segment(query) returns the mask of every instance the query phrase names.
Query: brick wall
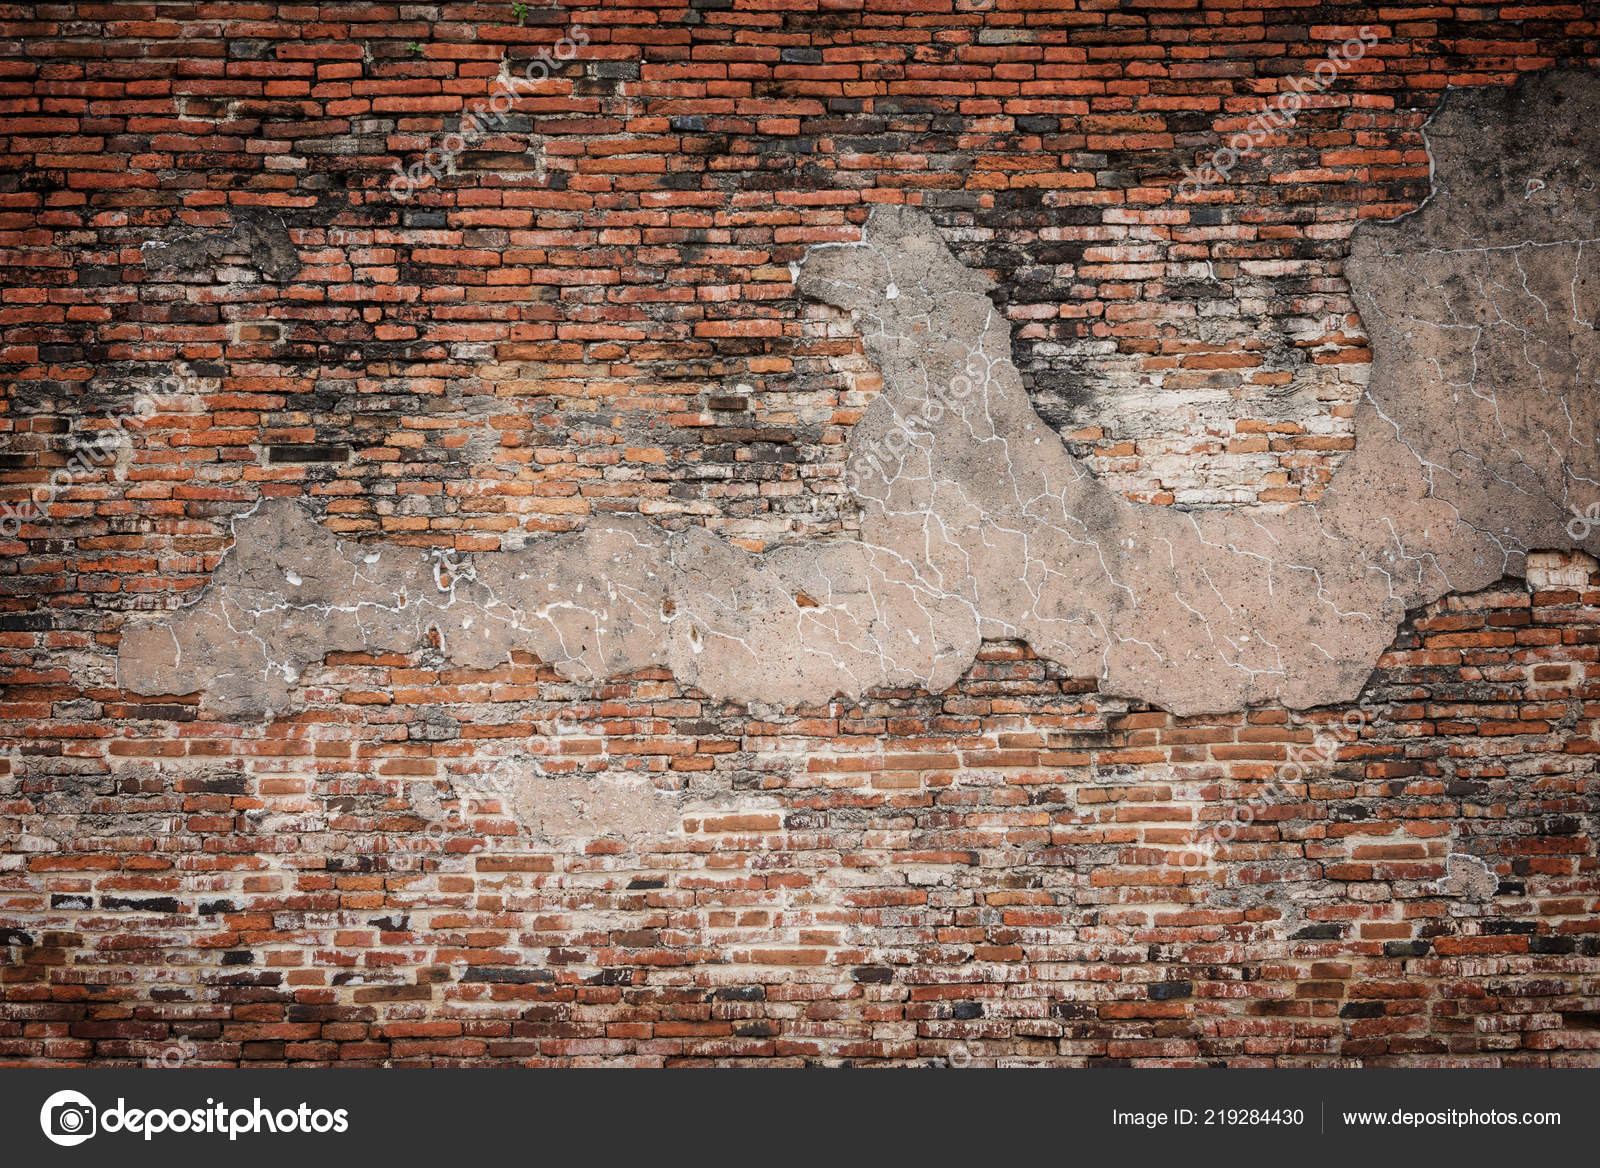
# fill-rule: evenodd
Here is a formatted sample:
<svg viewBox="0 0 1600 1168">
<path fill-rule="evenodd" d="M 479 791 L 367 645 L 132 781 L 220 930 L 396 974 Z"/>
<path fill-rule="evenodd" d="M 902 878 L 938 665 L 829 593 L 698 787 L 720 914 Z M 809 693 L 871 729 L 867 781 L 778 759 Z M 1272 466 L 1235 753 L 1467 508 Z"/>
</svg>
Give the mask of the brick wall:
<svg viewBox="0 0 1600 1168">
<path fill-rule="evenodd" d="M 847 314 L 795 298 L 791 267 L 812 243 L 853 239 L 873 204 L 911 202 L 931 212 L 961 261 L 992 275 L 1034 403 L 1098 472 L 1140 502 L 1273 507 L 1315 498 L 1344 449 L 1370 357 L 1341 267 L 1353 224 L 1413 209 L 1429 191 L 1423 123 L 1445 85 L 1506 85 L 1525 70 L 1600 65 L 1600 4 L 1373 6 L 1214 2 L 774 5 L 735 0 L 637 6 L 0 5 L 1 490 L 12 499 L 47 481 L 146 392 L 164 395 L 114 459 L 72 480 L 4 545 L 0 586 L 0 1058 L 57 1061 L 765 1060 L 1586 1063 L 1600 1050 L 1595 660 L 1600 576 L 1584 556 L 1545 557 L 1524 581 L 1415 612 L 1356 707 L 1187 719 L 1095 695 L 1010 643 L 993 643 L 958 688 L 778 712 L 720 706 L 656 671 L 577 686 L 530 659 L 484 674 L 443 668 L 435 655 L 334 655 L 300 682 L 301 714 L 217 720 L 190 698 L 139 699 L 116 688 L 115 653 L 124 614 L 193 597 L 228 545 L 228 521 L 267 496 L 299 496 L 337 533 L 461 551 L 508 547 L 611 511 L 708 526 L 755 550 L 852 529 L 838 480 L 842 442 L 879 385 Z M 1173 199 L 1184 172 L 1364 25 L 1377 39 L 1288 129 L 1193 201 Z M 487 778 L 509 767 L 673 796 L 682 816 L 664 827 L 642 794 L 605 831 L 520 809 Z M 576 50 L 488 135 L 403 199 L 390 181 L 563 35 Z"/>
</svg>

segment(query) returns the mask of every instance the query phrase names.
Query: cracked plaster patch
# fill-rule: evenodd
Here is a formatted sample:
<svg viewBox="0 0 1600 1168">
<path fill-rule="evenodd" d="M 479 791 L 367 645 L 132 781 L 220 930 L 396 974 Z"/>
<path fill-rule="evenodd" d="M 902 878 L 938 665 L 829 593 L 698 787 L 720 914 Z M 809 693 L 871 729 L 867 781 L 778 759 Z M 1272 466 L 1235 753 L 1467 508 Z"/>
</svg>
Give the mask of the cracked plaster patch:
<svg viewBox="0 0 1600 1168">
<path fill-rule="evenodd" d="M 452 784 L 475 810 L 498 802 L 517 821 L 552 846 L 570 848 L 603 836 L 626 840 L 671 835 L 679 826 L 684 807 L 690 802 L 686 792 L 660 790 L 648 775 L 598 770 L 556 773 L 548 769 L 548 759 L 520 753 L 501 759 L 480 773 L 454 776 Z M 418 807 L 428 818 L 438 818 L 437 809 Z"/>
<path fill-rule="evenodd" d="M 1451 91 L 1426 129 L 1436 166 L 1434 194 L 1417 213 L 1357 229 L 1347 272 L 1374 346 L 1376 365 L 1356 418 L 1357 444 L 1318 503 L 1270 516 L 1135 505 L 1097 480 L 1032 409 L 1010 357 L 1009 328 L 988 299 L 990 280 L 956 262 L 927 216 L 908 208 L 875 209 L 860 243 L 812 247 L 799 273 L 799 292 L 851 312 L 886 387 L 851 433 L 846 463 L 862 509 L 859 541 L 805 544 L 754 556 L 699 528 L 673 533 L 641 518 L 598 518 L 584 530 L 450 563 L 416 548 L 342 543 L 293 501 L 266 501 L 234 524 L 235 542 L 199 601 L 155 625 L 129 623 L 118 655 L 121 684 L 146 695 L 197 692 L 222 712 L 271 712 L 290 706 L 300 673 L 331 650 L 412 651 L 437 637 L 452 663 L 487 669 L 527 650 L 574 679 L 595 679 L 664 664 L 685 684 L 734 701 L 795 705 L 891 684 L 943 691 L 965 673 L 984 638 L 1018 638 L 1102 690 L 1192 716 L 1272 701 L 1299 708 L 1353 699 L 1409 608 L 1521 572 L 1530 549 L 1574 547 L 1564 523 L 1600 496 L 1593 397 L 1600 371 L 1596 144 L 1589 128 L 1600 115 L 1600 86 L 1590 74 L 1547 73 L 1512 90 Z M 1600 532 L 1586 531 L 1578 546 L 1600 551 Z"/>
<path fill-rule="evenodd" d="M 1437 881 L 1435 887 L 1437 894 L 1471 900 L 1489 900 L 1498 892 L 1499 879 L 1491 868 L 1480 858 L 1462 853 L 1452 853 L 1446 857 L 1446 875 Z"/>
</svg>

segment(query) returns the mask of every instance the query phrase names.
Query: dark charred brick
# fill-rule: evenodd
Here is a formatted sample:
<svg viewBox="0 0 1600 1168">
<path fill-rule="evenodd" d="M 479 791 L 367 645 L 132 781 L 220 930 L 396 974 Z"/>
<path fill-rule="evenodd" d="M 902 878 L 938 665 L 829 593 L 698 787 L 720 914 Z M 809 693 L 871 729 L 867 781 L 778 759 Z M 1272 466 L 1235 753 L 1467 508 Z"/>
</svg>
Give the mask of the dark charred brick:
<svg viewBox="0 0 1600 1168">
<path fill-rule="evenodd" d="M 268 461 L 275 464 L 290 463 L 343 463 L 349 461 L 351 449 L 348 445 L 338 444 L 275 444 L 268 447 Z"/>
<path fill-rule="evenodd" d="M 1344 926 L 1334 923 L 1305 925 L 1291 935 L 1294 940 L 1337 940 L 1343 938 L 1345 930 Z"/>
<path fill-rule="evenodd" d="M 1149 997 L 1153 1000 L 1164 1000 L 1186 998 L 1193 996 L 1194 987 L 1191 981 L 1174 981 L 1170 982 L 1154 983 L 1149 986 Z"/>
<path fill-rule="evenodd" d="M 1387 1010 L 1381 1001 L 1352 1001 L 1344 1004 L 1339 1011 L 1339 1017 L 1347 1019 L 1367 1019 L 1383 1017 Z"/>
<path fill-rule="evenodd" d="M 486 966 L 469 966 L 461 978 L 462 982 L 481 982 L 501 984 L 528 984 L 555 981 L 555 972 L 548 969 L 527 969 L 512 967 Z"/>
<path fill-rule="evenodd" d="M 1384 955 L 1388 957 L 1402 958 L 1421 957 L 1427 955 L 1431 947 L 1431 942 L 1426 940 L 1414 940 L 1410 941 L 1393 941 L 1385 942 L 1383 948 Z"/>
<path fill-rule="evenodd" d="M 180 903 L 175 897 L 148 897 L 142 898 L 106 895 L 100 898 L 100 909 L 108 911 L 133 911 L 171 914 L 181 912 Z"/>
</svg>

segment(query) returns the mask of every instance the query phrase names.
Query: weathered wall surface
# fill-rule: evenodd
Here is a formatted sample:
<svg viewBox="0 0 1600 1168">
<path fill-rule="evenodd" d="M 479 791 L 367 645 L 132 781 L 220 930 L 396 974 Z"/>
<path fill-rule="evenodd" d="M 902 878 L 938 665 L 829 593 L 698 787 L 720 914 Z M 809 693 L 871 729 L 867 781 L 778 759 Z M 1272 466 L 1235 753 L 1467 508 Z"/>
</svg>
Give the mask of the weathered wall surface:
<svg viewBox="0 0 1600 1168">
<path fill-rule="evenodd" d="M 1595 73 L 1596 26 L 1592 7 L 1399 9 L 1093 5 L 1017 10 L 763 12 L 752 7 L 368 10 L 38 7 L 7 73 L 6 478 L 37 505 L 7 528 L 0 780 L 0 1054 L 61 1061 L 759 1060 L 1590 1063 L 1600 1047 L 1593 670 L 1600 469 L 1595 464 Z M 1184 173 L 1337 45 L 1359 50 L 1228 174 L 1182 186 Z M 483 140 L 462 139 L 458 118 L 549 44 L 563 61 Z M 440 159 L 414 190 L 387 168 Z"/>
</svg>

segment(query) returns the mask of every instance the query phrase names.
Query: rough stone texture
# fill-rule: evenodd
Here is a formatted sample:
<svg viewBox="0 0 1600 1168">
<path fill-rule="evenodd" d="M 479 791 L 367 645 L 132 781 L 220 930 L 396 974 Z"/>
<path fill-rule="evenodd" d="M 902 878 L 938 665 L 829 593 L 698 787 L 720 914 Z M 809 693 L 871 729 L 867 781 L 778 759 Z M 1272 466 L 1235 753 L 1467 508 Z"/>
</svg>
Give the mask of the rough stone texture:
<svg viewBox="0 0 1600 1168">
<path fill-rule="evenodd" d="M 268 211 L 241 209 L 234 213 L 232 228 L 226 231 L 189 231 L 171 238 L 150 240 L 141 247 L 141 257 L 147 269 L 156 274 L 181 279 L 188 275 L 208 283 L 220 267 L 226 275 L 228 264 L 244 270 L 241 274 L 248 278 L 252 269 L 260 278 L 279 283 L 287 282 L 300 272 L 302 264 L 287 227 L 282 219 Z"/>
<path fill-rule="evenodd" d="M 482 555 L 428 584 L 425 556 L 342 547 L 286 502 L 236 527 L 236 550 L 201 603 L 176 617 L 171 632 L 129 631 L 121 653 L 121 681 L 140 694 L 203 692 L 224 711 L 275 710 L 306 665 L 333 650 L 414 650 L 435 630 L 450 661 L 488 668 L 523 648 L 575 678 L 599 678 L 659 664 L 715 697 L 792 706 L 899 684 L 943 692 L 967 669 L 982 639 L 1016 638 L 1107 691 L 1188 715 L 1278 700 L 1298 709 L 1354 698 L 1407 609 L 1520 572 L 1527 549 L 1571 543 L 1564 524 L 1600 497 L 1593 388 L 1600 377 L 1599 282 L 1582 258 L 1600 219 L 1600 159 L 1584 128 L 1600 116 L 1600 87 L 1591 76 L 1556 73 L 1508 94 L 1446 99 L 1434 128 L 1440 186 L 1425 207 L 1398 223 L 1358 231 L 1350 265 L 1356 296 L 1374 318 L 1374 379 L 1357 413 L 1357 445 L 1318 504 L 1267 518 L 1134 505 L 1094 478 L 1033 411 L 1009 358 L 1009 330 L 987 299 L 991 283 L 957 264 L 928 218 L 905 208 L 876 209 L 860 246 L 824 245 L 807 255 L 799 290 L 852 313 L 886 387 L 849 434 L 847 480 L 862 504 L 859 541 L 784 548 L 757 559 L 699 529 L 674 534 L 640 521 L 616 521 L 510 553 Z M 1488 169 L 1476 159 L 1484 134 L 1508 142 L 1507 161 Z"/>
</svg>

